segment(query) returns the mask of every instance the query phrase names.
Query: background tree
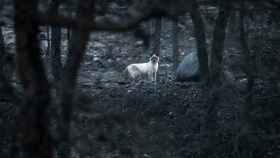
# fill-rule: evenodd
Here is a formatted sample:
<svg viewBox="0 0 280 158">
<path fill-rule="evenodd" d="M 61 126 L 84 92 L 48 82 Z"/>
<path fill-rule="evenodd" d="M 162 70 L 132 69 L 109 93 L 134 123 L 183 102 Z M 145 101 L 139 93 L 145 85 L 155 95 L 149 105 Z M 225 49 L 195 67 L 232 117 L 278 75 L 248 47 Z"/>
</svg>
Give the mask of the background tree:
<svg viewBox="0 0 280 158">
<path fill-rule="evenodd" d="M 207 48 L 206 39 L 205 25 L 203 21 L 202 16 L 199 10 L 199 6 L 196 0 L 193 0 L 192 7 L 190 13 L 194 27 L 194 31 L 196 39 L 196 43 L 198 55 L 199 67 L 200 76 L 202 80 L 202 81 L 207 82 L 208 80 L 209 75 L 208 60 L 208 55 Z"/>
<path fill-rule="evenodd" d="M 155 55 L 160 56 L 160 45 L 161 41 L 160 43 L 162 28 L 162 20 L 163 19 L 159 18 L 155 20 L 154 25 L 155 31 L 153 37 L 154 35 L 154 44 L 153 49 L 151 54 L 157 54 Z"/>
<path fill-rule="evenodd" d="M 213 39 L 212 41 L 210 65 L 211 79 L 212 84 L 220 84 L 221 82 L 221 78 L 223 71 L 223 61 L 224 43 L 226 35 L 226 31 L 229 17 L 230 17 L 231 9 L 232 7 L 230 2 L 220 1 L 219 2 L 219 11 L 215 26 L 213 33 Z"/>
<path fill-rule="evenodd" d="M 254 71 L 253 62 L 254 58 L 252 58 L 251 52 L 249 48 L 248 41 L 248 33 L 247 29 L 248 29 L 245 24 L 246 15 L 245 6 L 246 8 L 244 1 L 242 0 L 240 3 L 239 20 L 240 40 L 240 45 L 241 45 L 244 63 L 248 63 L 244 67 L 247 80 L 248 80 L 247 87 L 246 105 L 243 107 L 242 118 L 246 123 L 242 124 L 246 127 L 243 128 L 247 129 L 248 123 L 250 116 L 250 110 L 252 106 L 253 102 L 253 95 L 254 77 Z"/>
<path fill-rule="evenodd" d="M 71 141 L 70 137 L 71 133 L 71 124 L 73 104 L 78 73 L 84 55 L 86 50 L 86 46 L 88 42 L 90 34 L 90 30 L 87 27 L 87 21 L 92 20 L 94 16 L 94 12 L 93 8 L 95 7 L 95 1 L 89 0 L 84 1 L 79 1 L 76 14 L 76 18 L 79 19 L 79 24 L 78 28 L 73 30 L 72 35 L 70 41 L 69 49 L 69 53 L 67 57 L 65 67 L 63 72 L 63 76 L 61 88 L 61 102 L 60 104 L 62 108 L 62 118 L 60 126 L 60 130 L 59 130 L 62 143 L 60 145 L 60 154 L 59 154 L 61 158 L 69 158 L 71 153 Z"/>
<path fill-rule="evenodd" d="M 178 19 L 176 16 L 172 22 L 172 39 L 173 45 L 172 43 L 173 52 L 174 68 L 173 68 L 175 71 L 179 63 L 180 52 L 179 51 L 179 41 L 178 36 L 179 30 L 178 23 Z"/>
<path fill-rule="evenodd" d="M 49 119 L 47 111 L 50 101 L 49 85 L 46 77 L 45 70 L 42 63 L 39 52 L 40 52 L 39 46 L 38 35 L 39 26 L 36 19 L 38 2 L 34 0 L 23 1 L 19 0 L 14 0 L 15 18 L 15 26 L 17 53 L 17 69 L 19 77 L 23 85 L 24 91 L 24 100 L 20 108 L 20 115 L 18 119 L 18 139 L 22 146 L 23 152 L 23 156 L 27 158 L 49 158 L 53 157 L 53 148 L 51 141 L 49 130 Z"/>
<path fill-rule="evenodd" d="M 12 69 L 13 60 L 13 56 L 7 53 L 6 48 L 5 50 L 5 45 L 3 31 L 2 26 L 0 26 L 0 90 L 1 94 L 0 96 L 5 97 L 13 96 L 13 89 L 11 84 L 10 83 L 10 82 L 12 75 L 11 75 L 13 71 L 14 70 L 10 70 Z"/>
<path fill-rule="evenodd" d="M 51 64 L 52 72 L 54 79 L 55 82 L 53 83 L 59 83 L 61 79 L 62 71 L 61 51 L 61 28 L 57 26 L 52 26 L 51 29 Z M 53 0 L 50 5 L 49 12 L 51 15 L 56 16 L 58 15 L 59 5 L 60 7 L 61 0 Z M 57 84 L 56 87 L 58 86 Z"/>
</svg>

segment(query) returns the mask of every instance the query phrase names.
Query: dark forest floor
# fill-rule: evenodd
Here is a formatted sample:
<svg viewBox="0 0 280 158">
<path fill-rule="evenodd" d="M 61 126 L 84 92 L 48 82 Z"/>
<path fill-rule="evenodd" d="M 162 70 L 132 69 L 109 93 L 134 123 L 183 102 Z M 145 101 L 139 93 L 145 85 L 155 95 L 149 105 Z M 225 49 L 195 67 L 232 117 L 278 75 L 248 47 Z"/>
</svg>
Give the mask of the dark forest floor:
<svg viewBox="0 0 280 158">
<path fill-rule="evenodd" d="M 114 88 L 105 88 L 93 96 L 88 97 L 92 88 L 87 89 L 83 88 L 82 94 L 78 98 L 79 103 L 77 106 L 75 125 L 80 126 L 81 122 L 85 121 L 85 125 L 81 129 L 89 132 L 81 132 L 80 128 L 76 130 L 83 135 L 79 142 L 87 147 L 97 141 L 98 143 L 91 148 L 89 147 L 87 153 L 92 153 L 92 148 L 101 148 L 96 145 L 103 141 L 109 145 L 105 147 L 107 154 L 117 152 L 121 154 L 135 153 L 139 156 L 150 157 L 168 157 L 179 156 L 186 157 L 199 154 L 202 143 L 201 138 L 204 119 L 206 115 L 207 103 L 207 96 L 203 96 L 203 91 L 200 85 L 196 83 L 191 83 L 183 84 L 172 82 L 162 84 L 158 83 L 155 88 L 153 83 L 147 82 L 143 82 L 136 86 L 134 85 L 129 86 L 125 85 Z M 233 113 L 234 107 L 226 107 L 223 109 L 228 111 L 230 122 L 234 119 Z M 99 133 L 95 131 L 96 127 L 98 131 L 101 131 L 101 137 Z M 100 118 L 106 120 L 98 122 Z M 100 140 L 95 138 L 105 137 Z"/>
<path fill-rule="evenodd" d="M 102 157 L 134 157 L 201 157 L 203 152 L 207 147 L 209 136 L 207 132 L 207 120 L 211 106 L 210 101 L 213 90 L 205 88 L 199 83 L 194 82 L 180 83 L 174 81 L 160 82 L 156 84 L 146 81 L 135 84 L 115 84 L 111 87 L 80 85 L 73 126 L 73 138 L 75 140 L 75 152 L 83 155 L 94 156 L 98 155 Z M 242 95 L 243 91 L 232 85 L 225 85 L 218 89 L 221 93 L 219 100 L 216 104 L 217 112 L 217 125 L 216 129 L 217 139 L 217 144 L 214 150 L 218 153 L 219 157 L 236 157 L 237 154 L 243 153 L 242 148 L 247 148 L 253 152 L 255 156 L 266 157 L 278 157 L 280 150 L 280 142 L 278 137 L 273 140 L 266 140 L 266 135 L 277 135 L 280 125 L 280 118 L 269 112 L 273 108 L 277 109 L 279 98 L 270 99 L 271 94 L 263 95 L 258 93 L 271 92 L 267 83 L 260 82 L 258 87 L 255 89 L 256 95 L 261 95 L 269 99 L 259 98 L 254 100 L 257 105 L 270 106 L 254 110 L 256 116 L 254 121 L 258 122 L 253 133 L 244 135 L 240 134 L 241 123 L 240 112 L 245 103 Z M 240 149 L 236 149 L 236 143 L 238 137 L 238 145 Z M 242 137 L 250 138 L 243 142 Z M 275 119 L 272 124 L 268 118 Z"/>
</svg>

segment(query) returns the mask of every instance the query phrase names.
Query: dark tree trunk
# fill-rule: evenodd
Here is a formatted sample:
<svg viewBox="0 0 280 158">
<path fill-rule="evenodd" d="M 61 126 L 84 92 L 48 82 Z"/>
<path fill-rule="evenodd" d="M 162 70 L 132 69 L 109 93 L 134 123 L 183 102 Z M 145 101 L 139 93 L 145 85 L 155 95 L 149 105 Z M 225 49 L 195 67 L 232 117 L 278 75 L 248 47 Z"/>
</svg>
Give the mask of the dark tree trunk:
<svg viewBox="0 0 280 158">
<path fill-rule="evenodd" d="M 67 40 L 70 41 L 71 35 L 71 29 L 69 28 L 67 28 Z"/>
<path fill-rule="evenodd" d="M 0 26 L 0 60 L 2 63 L 2 60 L 6 53 L 5 52 L 4 36 L 3 33 L 2 26 Z"/>
<path fill-rule="evenodd" d="M 6 59 L 7 53 L 5 49 L 5 44 L 3 30 L 2 26 L 0 26 L 0 73 L 3 74 L 4 68 L 6 64 Z"/>
<path fill-rule="evenodd" d="M 231 7 L 230 8 L 230 3 L 221 0 L 219 5 L 219 11 L 214 30 L 213 37 L 211 53 L 210 74 L 211 88 L 209 96 L 209 106 L 207 111 L 207 115 L 205 119 L 205 130 L 208 134 L 208 139 L 206 149 L 204 150 L 203 157 L 216 157 L 217 151 L 218 139 L 217 135 L 218 123 L 217 124 L 218 118 L 217 114 L 218 110 L 218 106 L 220 102 L 220 97 L 222 92 L 220 87 L 221 85 L 222 66 L 223 55 L 225 38 L 227 25 Z"/>
<path fill-rule="evenodd" d="M 160 42 L 162 26 L 162 20 L 163 19 L 159 18 L 155 20 L 155 25 L 154 40 L 154 46 L 152 52 L 152 54 L 157 54 L 155 55 L 160 56 Z"/>
<path fill-rule="evenodd" d="M 62 64 L 61 59 L 61 28 L 55 26 L 51 28 L 51 60 L 52 58 L 51 63 L 52 72 L 55 82 L 58 83 L 61 79 Z"/>
<path fill-rule="evenodd" d="M 220 100 L 220 92 L 221 94 L 219 87 L 214 87 L 210 89 L 207 89 L 210 87 L 206 87 L 205 91 L 208 92 L 205 94 L 209 97 L 207 103 L 208 103 L 207 112 L 205 119 L 203 130 L 207 135 L 206 144 L 206 148 L 203 150 L 202 157 L 205 157 L 210 158 L 215 157 L 216 152 L 217 152 L 216 148 L 218 144 L 217 130 L 218 126 L 218 117 L 217 115 L 218 107 Z"/>
<path fill-rule="evenodd" d="M 46 56 L 48 59 L 49 61 L 51 47 L 50 34 L 50 27 L 48 26 L 46 27 L 47 35 L 47 49 Z"/>
<path fill-rule="evenodd" d="M 15 23 L 16 43 L 17 59 L 16 59 L 18 75 L 23 85 L 24 91 L 24 100 L 22 103 L 18 120 L 18 132 L 17 136 L 23 150 L 23 154 L 24 158 L 49 158 L 53 157 L 53 148 L 48 127 L 49 123 L 49 119 L 47 114 L 47 110 L 50 101 L 49 86 L 41 59 L 40 54 L 38 35 L 39 28 L 36 19 L 38 1 L 34 0 L 15 0 Z"/>
<path fill-rule="evenodd" d="M 173 38 L 173 55 L 174 65 L 174 69 L 175 71 L 179 63 L 179 54 L 180 56 L 179 52 L 180 53 L 178 49 L 179 45 L 178 47 L 178 34 L 179 30 L 178 23 L 178 18 L 175 18 L 172 22 Z"/>
<path fill-rule="evenodd" d="M 59 82 L 61 79 L 62 71 L 61 52 L 61 28 L 57 26 L 53 26 L 51 29 L 51 66 L 52 72 L 54 79 L 54 83 L 60 84 L 59 83 Z M 54 0 L 51 5 L 50 9 L 51 13 L 53 16 L 57 16 L 60 3 L 59 0 Z M 58 85 L 55 86 L 58 88 Z"/>
<path fill-rule="evenodd" d="M 222 0 L 218 3 L 220 3 L 219 11 L 214 30 L 213 34 L 213 38 L 211 52 L 210 67 L 211 75 L 210 73 L 211 83 L 214 84 L 219 85 L 221 82 L 221 77 L 223 69 L 223 60 L 224 44 L 226 33 L 226 31 L 227 25 L 231 10 L 231 4 L 228 2 L 222 1 Z"/>
<path fill-rule="evenodd" d="M 0 75 L 3 76 L 0 80 L 2 83 L 4 81 L 1 81 L 2 79 L 2 78 L 4 79 L 3 68 L 5 64 L 5 57 L 6 53 L 5 48 L 4 37 L 3 33 L 2 26 L 0 26 Z"/>
<path fill-rule="evenodd" d="M 67 40 L 68 46 L 70 45 L 70 41 L 72 33 L 71 28 L 67 28 Z M 67 52 L 68 51 L 69 53 L 70 49 L 70 48 L 69 46 Z"/>
<path fill-rule="evenodd" d="M 145 48 L 149 48 L 150 44 L 150 33 L 146 31 L 144 27 L 140 25 L 139 26 L 138 25 L 134 31 L 134 35 L 136 38 L 141 40 L 142 42 L 143 40 L 143 46 L 144 44 Z"/>
<path fill-rule="evenodd" d="M 253 60 L 254 60 L 252 56 L 251 58 L 251 54 L 248 43 L 248 32 L 246 31 L 245 18 L 246 15 L 245 10 L 245 5 L 244 1 L 241 1 L 240 9 L 241 7 L 241 9 L 239 13 L 239 19 L 240 39 L 240 44 L 242 49 L 243 59 L 244 60 L 243 63 L 247 64 L 243 66 L 245 68 L 243 68 L 247 77 L 248 82 L 247 85 L 247 89 L 248 93 L 246 97 L 246 105 L 243 106 L 241 112 L 242 110 L 242 119 L 244 128 L 247 129 L 249 125 L 250 116 L 250 112 L 252 107 L 253 101 L 253 95 L 254 77 L 253 73 L 254 71 Z"/>
<path fill-rule="evenodd" d="M 94 0 L 84 0 L 79 2 L 77 13 L 77 18 L 80 22 L 79 27 L 75 30 L 72 31 L 70 42 L 69 51 L 63 73 L 62 86 L 61 84 L 62 90 L 61 88 L 62 94 L 61 93 L 62 120 L 60 126 L 60 134 L 62 143 L 59 148 L 59 157 L 64 158 L 69 158 L 70 156 L 71 147 L 70 138 L 72 110 L 73 101 L 74 101 L 76 83 L 78 72 L 86 49 L 86 45 L 89 39 L 90 32 L 87 28 L 86 22 L 92 20 L 94 11 Z"/>
<path fill-rule="evenodd" d="M 194 27 L 194 31 L 196 39 L 196 43 L 198 54 L 197 52 L 199 64 L 199 69 L 201 80 L 207 82 L 209 78 L 208 58 L 207 46 L 206 41 L 205 25 L 203 21 L 202 16 L 199 10 L 199 7 L 196 0 L 194 0 L 190 14 L 193 22 Z"/>
<path fill-rule="evenodd" d="M 9 54 L 8 55 L 5 49 L 5 44 L 4 37 L 3 33 L 2 26 L 0 26 L 0 97 L 4 97 L 11 98 L 9 97 L 13 96 L 13 90 L 12 86 L 9 81 L 11 79 L 13 70 L 8 70 L 12 72 L 8 72 L 4 70 L 6 69 L 4 68 L 9 69 L 8 67 L 11 67 L 12 61 L 9 60 L 12 60 Z"/>
<path fill-rule="evenodd" d="M 5 67 L 8 66 L 10 61 L 6 61 L 9 60 L 8 55 L 5 48 L 5 44 L 3 30 L 1 25 L 0 28 L 0 97 L 2 101 L 4 98 L 9 100 L 15 104 L 13 105 L 15 105 L 19 104 L 19 100 L 17 96 L 14 95 L 14 90 L 11 84 L 10 83 L 10 76 L 5 73 Z M 12 158 L 16 158 L 17 155 L 18 157 L 18 147 L 16 143 L 16 130 L 14 129 L 10 135 L 11 139 L 11 143 L 9 147 L 9 157 Z"/>
</svg>

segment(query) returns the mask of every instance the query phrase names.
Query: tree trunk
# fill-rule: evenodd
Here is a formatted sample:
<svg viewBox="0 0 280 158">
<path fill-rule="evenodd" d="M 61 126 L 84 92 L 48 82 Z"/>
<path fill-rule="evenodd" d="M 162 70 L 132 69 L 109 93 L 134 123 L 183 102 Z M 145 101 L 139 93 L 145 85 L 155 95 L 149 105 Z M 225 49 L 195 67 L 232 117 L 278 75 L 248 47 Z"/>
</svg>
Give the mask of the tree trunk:
<svg viewBox="0 0 280 158">
<path fill-rule="evenodd" d="M 66 32 L 67 36 L 66 34 L 67 38 L 67 44 L 70 45 L 70 42 L 72 33 L 71 28 L 67 28 L 67 34 Z M 70 49 L 69 51 L 70 47 L 69 46 L 67 50 L 69 53 Z"/>
<path fill-rule="evenodd" d="M 51 60 L 52 58 L 51 63 L 52 72 L 55 82 L 58 83 L 61 79 L 62 68 L 61 55 L 61 28 L 59 27 L 53 26 L 51 29 Z"/>
<path fill-rule="evenodd" d="M 210 73 L 211 88 L 209 96 L 209 106 L 207 111 L 207 115 L 205 121 L 205 131 L 207 131 L 208 135 L 208 140 L 206 150 L 205 148 L 204 153 L 203 157 L 216 157 L 217 152 L 216 148 L 218 144 L 218 139 L 217 134 L 218 124 L 217 122 L 218 118 L 217 114 L 218 110 L 218 106 L 220 102 L 221 89 L 220 88 L 221 84 L 222 65 L 223 54 L 224 48 L 224 42 L 226 33 L 226 29 L 230 12 L 230 4 L 221 0 L 219 6 L 219 11 L 218 16 L 216 20 L 216 24 L 214 30 L 213 36 L 213 40 L 211 54 L 211 61 L 210 65 L 211 75 Z"/>
<path fill-rule="evenodd" d="M 213 38 L 211 52 L 210 67 L 211 75 L 210 73 L 211 83 L 214 84 L 219 85 L 221 82 L 221 77 L 223 69 L 223 61 L 224 43 L 226 34 L 226 30 L 228 21 L 230 15 L 231 5 L 229 2 L 226 2 L 221 0 L 220 3 L 219 11 L 214 30 L 213 34 Z"/>
<path fill-rule="evenodd" d="M 203 131 L 204 132 L 207 134 L 206 149 L 203 150 L 202 157 L 206 157 L 208 158 L 215 157 L 216 152 L 217 152 L 216 148 L 218 144 L 217 130 L 218 128 L 218 114 L 217 116 L 218 107 L 220 100 L 220 92 L 221 94 L 219 87 L 214 87 L 210 89 L 208 88 L 210 87 L 206 87 L 205 91 L 208 92 L 205 94 L 209 97 L 207 102 L 208 104 L 207 111 L 207 115 L 206 115 L 204 124 Z"/>
<path fill-rule="evenodd" d="M 10 83 L 10 78 L 11 80 L 13 70 L 9 69 L 10 68 L 14 68 L 10 65 L 12 64 L 10 60 L 11 56 L 8 55 L 5 49 L 5 44 L 4 37 L 3 33 L 2 26 L 0 26 L 0 94 L 2 98 L 4 96 L 8 98 L 13 98 L 12 100 L 14 101 L 13 88 L 11 84 Z M 8 68 L 9 71 L 7 71 Z M 5 70 L 6 69 L 6 72 Z"/>
<path fill-rule="evenodd" d="M 57 26 L 52 26 L 51 29 L 51 66 L 52 72 L 54 79 L 55 82 L 53 83 L 57 83 L 56 87 L 58 90 L 58 85 L 61 79 L 62 71 L 61 52 L 61 28 Z M 58 0 L 54 0 L 51 5 L 50 7 L 50 11 L 53 16 L 57 16 L 58 14 L 58 10 L 60 5 L 60 1 Z"/>
<path fill-rule="evenodd" d="M 46 27 L 47 35 L 47 49 L 46 56 L 49 61 L 51 47 L 50 34 L 50 26 L 48 26 Z"/>
<path fill-rule="evenodd" d="M 180 53 L 178 49 L 179 49 L 178 46 L 179 48 L 178 43 L 178 34 L 179 30 L 178 23 L 178 18 L 176 17 L 172 22 L 173 38 L 173 55 L 174 65 L 174 69 L 175 71 L 179 63 L 179 58 L 180 54 L 178 53 Z"/>
<path fill-rule="evenodd" d="M 0 26 L 0 60 L 2 63 L 2 60 L 6 53 L 5 52 L 4 36 L 3 33 L 2 26 Z"/>
<path fill-rule="evenodd" d="M 67 28 L 67 40 L 70 41 L 71 35 L 71 29 L 69 28 Z"/>
<path fill-rule="evenodd" d="M 2 26 L 0 26 L 0 75 L 4 77 L 1 77 L 0 81 L 3 83 L 5 82 L 1 81 L 2 79 L 3 78 L 6 82 L 6 80 L 3 73 L 4 69 L 3 69 L 5 65 L 5 59 L 6 53 L 5 48 L 4 37 L 3 33 Z"/>
<path fill-rule="evenodd" d="M 75 30 L 72 31 L 69 49 L 69 54 L 68 54 L 65 66 L 63 73 L 62 86 L 61 84 L 62 90 L 61 88 L 62 94 L 61 93 L 62 120 L 60 126 L 60 135 L 62 143 L 59 148 L 59 157 L 64 158 L 69 158 L 71 151 L 70 135 L 71 127 L 72 107 L 74 99 L 75 93 L 76 82 L 79 69 L 86 49 L 86 45 L 89 39 L 90 32 L 87 28 L 86 22 L 92 20 L 94 11 L 94 0 L 84 0 L 79 2 L 77 13 L 77 18 L 80 22 L 79 27 Z"/>
<path fill-rule="evenodd" d="M 153 46 L 152 54 L 157 54 L 155 55 L 160 56 L 160 41 L 162 29 L 162 19 L 160 18 L 158 19 L 156 19 L 155 24 L 154 40 L 154 48 Z"/>
<path fill-rule="evenodd" d="M 245 12 L 245 5 L 244 1 L 241 1 L 241 5 L 240 7 L 241 9 L 239 13 L 239 19 L 240 39 L 240 44 L 242 49 L 243 59 L 244 60 L 243 62 L 247 65 L 244 65 L 244 70 L 247 77 L 248 82 L 247 85 L 247 89 L 248 93 L 245 100 L 246 100 L 246 105 L 243 106 L 241 112 L 242 110 L 242 114 L 241 115 L 243 123 L 242 123 L 244 127 L 242 128 L 248 129 L 249 124 L 250 120 L 250 112 L 252 107 L 253 101 L 253 94 L 254 78 L 253 71 L 254 73 L 253 62 L 254 59 L 253 59 L 250 54 L 251 54 L 248 44 L 248 32 L 246 31 L 245 20 L 246 13 Z"/>
<path fill-rule="evenodd" d="M 51 141 L 48 125 L 49 125 L 49 119 L 47 114 L 47 110 L 50 101 L 49 86 L 40 55 L 38 35 L 39 28 L 36 20 L 38 0 L 28 0 L 24 1 L 20 0 L 15 0 L 15 22 L 16 44 L 17 57 L 16 61 L 18 74 L 19 78 L 22 82 L 24 90 L 24 100 L 22 103 L 18 120 L 18 124 L 17 137 L 23 150 L 23 154 L 24 158 L 51 158 L 53 155 L 53 148 Z"/>
<path fill-rule="evenodd" d="M 5 49 L 5 44 L 3 32 L 2 26 L 0 26 L 0 73 L 2 73 L 3 75 L 5 64 L 6 66 L 6 59 L 7 53 Z"/>
<path fill-rule="evenodd" d="M 202 16 L 199 10 L 199 7 L 196 0 L 194 0 L 190 14 L 193 22 L 194 27 L 194 31 L 196 39 L 197 52 L 199 64 L 199 70 L 200 76 L 202 81 L 207 82 L 208 82 L 209 76 L 208 60 L 208 56 L 205 32 L 205 26 L 203 21 Z"/>
</svg>

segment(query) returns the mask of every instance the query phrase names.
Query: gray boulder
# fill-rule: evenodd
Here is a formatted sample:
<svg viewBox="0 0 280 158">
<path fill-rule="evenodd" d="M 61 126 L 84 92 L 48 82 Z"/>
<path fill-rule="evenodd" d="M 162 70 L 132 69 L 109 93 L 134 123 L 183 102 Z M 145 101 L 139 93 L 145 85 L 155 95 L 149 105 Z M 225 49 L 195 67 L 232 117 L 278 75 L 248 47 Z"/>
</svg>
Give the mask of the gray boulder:
<svg viewBox="0 0 280 158">
<path fill-rule="evenodd" d="M 197 52 L 193 52 L 185 56 L 181 63 L 179 65 L 176 71 L 176 80 L 179 81 L 184 81 L 199 80 L 199 64 L 197 54 Z"/>
</svg>

